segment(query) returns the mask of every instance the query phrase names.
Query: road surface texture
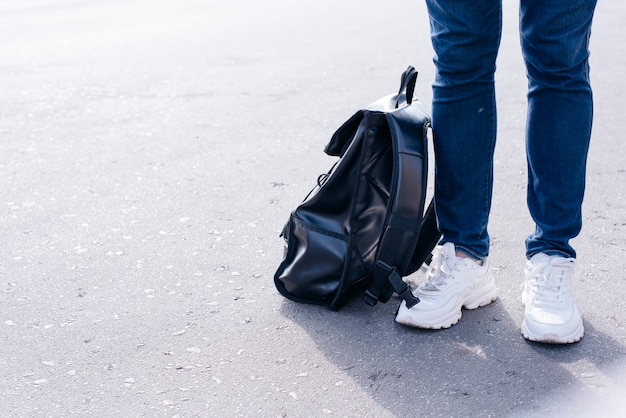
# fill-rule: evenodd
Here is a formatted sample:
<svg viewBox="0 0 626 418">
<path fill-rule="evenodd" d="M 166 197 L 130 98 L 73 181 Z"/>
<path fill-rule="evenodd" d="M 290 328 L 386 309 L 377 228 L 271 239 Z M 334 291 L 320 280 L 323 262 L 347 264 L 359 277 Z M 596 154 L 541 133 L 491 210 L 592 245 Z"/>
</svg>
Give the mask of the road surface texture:
<svg viewBox="0 0 626 418">
<path fill-rule="evenodd" d="M 411 330 L 393 322 L 398 300 L 370 308 L 356 299 L 339 313 L 286 301 L 274 289 L 273 276 L 284 251 L 279 233 L 290 212 L 334 161 L 322 149 L 336 128 L 356 110 L 397 89 L 401 72 L 411 63 L 420 71 L 416 92 L 429 109 L 434 68 L 423 1 L 229 0 L 0 0 L 0 16 L 0 415 L 5 417 L 124 416 L 187 417 L 436 417 L 619 416 L 626 404 L 626 233 L 626 160 L 624 148 L 626 2 L 604 1 L 598 5 L 591 47 L 596 116 L 589 162 L 583 233 L 573 242 L 579 253 L 575 291 L 585 320 L 586 338 L 567 348 L 528 343 L 520 335 L 524 239 L 533 227 L 525 206 L 526 167 L 523 142 L 526 82 L 517 33 L 517 3 L 506 0 L 504 34 L 498 64 L 499 142 L 496 150 L 494 203 L 491 221 L 492 255 L 500 298 L 486 308 L 464 312 L 462 322 L 446 331 Z"/>
</svg>

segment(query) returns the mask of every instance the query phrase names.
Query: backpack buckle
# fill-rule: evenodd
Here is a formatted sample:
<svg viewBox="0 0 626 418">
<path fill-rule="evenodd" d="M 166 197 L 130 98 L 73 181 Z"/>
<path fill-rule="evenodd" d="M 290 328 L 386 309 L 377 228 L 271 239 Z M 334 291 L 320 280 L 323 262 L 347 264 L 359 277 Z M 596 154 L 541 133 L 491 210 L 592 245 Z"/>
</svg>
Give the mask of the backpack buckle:
<svg viewBox="0 0 626 418">
<path fill-rule="evenodd" d="M 372 274 L 372 283 L 369 289 L 364 292 L 363 299 L 366 304 L 373 306 L 379 301 L 384 288 L 387 283 L 391 285 L 393 289 L 406 303 L 409 309 L 419 303 L 420 299 L 412 294 L 410 287 L 404 282 L 396 267 L 390 266 L 379 259 L 375 264 Z"/>
<path fill-rule="evenodd" d="M 373 294 L 368 290 L 366 290 L 363 295 L 363 299 L 366 304 L 370 306 L 372 306 L 376 305 L 379 299 L 378 297 Z"/>
<path fill-rule="evenodd" d="M 390 277 L 395 273 L 399 277 L 397 270 L 395 267 L 390 266 L 381 260 L 379 260 L 374 264 L 374 268 L 371 274 L 372 280 L 369 289 L 364 292 L 363 298 L 365 303 L 373 307 L 380 299 L 386 301 L 391 295 L 391 290 L 387 286 L 391 281 Z M 384 293 L 388 293 L 388 297 L 384 298 Z M 386 286 L 389 292 L 384 292 L 385 291 Z"/>
</svg>

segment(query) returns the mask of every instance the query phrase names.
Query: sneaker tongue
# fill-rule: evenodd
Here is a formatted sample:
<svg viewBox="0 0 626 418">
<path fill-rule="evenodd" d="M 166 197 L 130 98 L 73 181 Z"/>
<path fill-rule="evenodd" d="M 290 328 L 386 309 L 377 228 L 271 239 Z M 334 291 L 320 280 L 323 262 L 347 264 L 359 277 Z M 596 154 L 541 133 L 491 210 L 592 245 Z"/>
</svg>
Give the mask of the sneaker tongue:
<svg viewBox="0 0 626 418">
<path fill-rule="evenodd" d="M 447 258 L 451 258 L 456 256 L 456 249 L 454 244 L 449 242 L 443 245 L 442 248 L 443 255 Z"/>
<path fill-rule="evenodd" d="M 423 291 L 439 291 L 441 286 L 447 284 L 447 280 L 451 277 L 453 271 L 457 269 L 459 263 L 473 262 L 472 260 L 456 256 L 456 251 L 453 243 L 447 243 L 442 246 L 436 248 L 433 254 L 433 259 L 426 274 L 428 278 L 418 287 Z"/>
<path fill-rule="evenodd" d="M 567 276 L 566 269 L 568 268 L 558 264 L 554 265 L 548 262 L 543 268 L 541 272 L 535 276 L 534 282 L 537 287 L 537 299 L 544 302 L 555 303 L 560 303 L 563 292 L 564 281 Z"/>
</svg>

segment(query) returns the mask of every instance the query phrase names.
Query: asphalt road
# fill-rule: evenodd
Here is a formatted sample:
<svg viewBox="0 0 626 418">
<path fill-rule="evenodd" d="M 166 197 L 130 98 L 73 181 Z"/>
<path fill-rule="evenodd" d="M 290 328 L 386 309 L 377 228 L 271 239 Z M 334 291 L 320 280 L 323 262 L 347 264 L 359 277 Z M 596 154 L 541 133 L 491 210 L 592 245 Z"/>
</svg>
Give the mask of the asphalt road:
<svg viewBox="0 0 626 418">
<path fill-rule="evenodd" d="M 626 2 L 601 1 L 596 14 L 591 63 L 596 109 L 582 234 L 573 242 L 579 253 L 575 290 L 587 332 L 582 342 L 565 348 L 528 343 L 520 336 L 523 239 L 533 228 L 525 207 L 525 163 L 523 139 L 526 85 L 517 36 L 516 3 L 505 0 L 505 30 L 498 67 L 499 141 L 496 153 L 496 181 L 491 226 L 493 259 L 500 296 L 491 306 L 464 313 L 462 321 L 450 330 L 434 332 L 404 328 L 393 321 L 397 300 L 371 308 L 356 300 L 340 312 L 292 303 L 276 293 L 272 279 L 283 252 L 278 234 L 289 214 L 333 161 L 321 151 L 335 129 L 356 110 L 397 89 L 400 73 L 411 63 L 420 71 L 416 94 L 429 106 L 433 73 L 427 19 L 422 1 L 270 1 L 182 0 L 178 1 L 0 0 L 0 415 L 9 417 L 114 416 L 350 417 L 620 416 L 625 406 L 626 328 L 624 272 L 626 265 L 626 170 L 623 135 Z"/>
</svg>

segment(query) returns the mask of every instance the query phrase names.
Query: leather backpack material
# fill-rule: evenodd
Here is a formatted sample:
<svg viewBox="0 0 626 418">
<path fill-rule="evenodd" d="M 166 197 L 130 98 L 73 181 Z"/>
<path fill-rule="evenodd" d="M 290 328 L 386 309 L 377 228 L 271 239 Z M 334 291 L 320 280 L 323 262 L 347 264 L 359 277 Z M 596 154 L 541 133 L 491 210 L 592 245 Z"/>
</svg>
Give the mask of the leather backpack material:
<svg viewBox="0 0 626 418">
<path fill-rule="evenodd" d="M 373 305 L 379 301 L 387 302 L 395 291 L 410 307 L 419 302 L 401 278 L 419 269 L 429 257 L 440 236 L 432 203 L 425 212 L 426 191 L 428 172 L 428 134 L 430 119 L 422 104 L 413 98 L 417 74 L 413 67 L 409 67 L 402 75 L 399 93 L 384 97 L 356 113 L 335 132 L 325 149 L 326 154 L 340 158 L 327 174 L 320 176 L 318 183 L 305 199 L 291 214 L 281 234 L 285 242 L 284 257 L 274 276 L 275 285 L 282 295 L 297 302 L 321 304 L 338 311 L 354 294 L 362 293 L 366 303 Z"/>
</svg>

